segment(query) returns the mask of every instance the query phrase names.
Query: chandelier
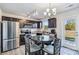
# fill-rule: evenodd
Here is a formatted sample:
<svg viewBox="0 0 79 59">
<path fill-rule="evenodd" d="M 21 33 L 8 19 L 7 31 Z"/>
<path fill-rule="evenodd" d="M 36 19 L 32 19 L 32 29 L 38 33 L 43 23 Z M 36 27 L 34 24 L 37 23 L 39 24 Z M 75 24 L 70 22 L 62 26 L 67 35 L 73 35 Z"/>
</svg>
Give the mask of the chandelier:
<svg viewBox="0 0 79 59">
<path fill-rule="evenodd" d="M 46 12 L 41 13 L 44 15 L 44 18 L 50 18 L 55 15 L 56 15 L 56 8 L 52 8 L 51 2 L 50 4 L 49 2 L 48 7 L 45 11 Z M 30 18 L 31 16 L 35 16 L 39 15 L 38 11 L 36 9 L 32 11 L 26 16 Z"/>
<path fill-rule="evenodd" d="M 55 15 L 56 15 L 56 8 L 52 8 L 51 3 L 49 3 L 49 9 L 48 7 L 44 13 L 44 16 L 47 17 L 51 17 Z"/>
</svg>

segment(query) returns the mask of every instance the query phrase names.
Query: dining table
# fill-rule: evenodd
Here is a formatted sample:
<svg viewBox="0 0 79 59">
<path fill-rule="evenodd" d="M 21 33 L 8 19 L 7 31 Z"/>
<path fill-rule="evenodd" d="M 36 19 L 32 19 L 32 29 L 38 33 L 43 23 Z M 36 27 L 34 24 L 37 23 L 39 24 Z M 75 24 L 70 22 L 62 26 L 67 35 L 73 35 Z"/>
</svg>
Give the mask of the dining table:
<svg viewBox="0 0 79 59">
<path fill-rule="evenodd" d="M 41 49 L 42 53 L 40 54 L 44 55 L 44 50 L 43 52 L 44 45 L 50 42 L 51 44 L 51 41 L 53 45 L 54 44 L 55 38 L 55 37 L 48 35 L 34 35 L 36 36 L 31 36 L 31 40 L 35 42 L 40 42 L 41 44 Z"/>
</svg>

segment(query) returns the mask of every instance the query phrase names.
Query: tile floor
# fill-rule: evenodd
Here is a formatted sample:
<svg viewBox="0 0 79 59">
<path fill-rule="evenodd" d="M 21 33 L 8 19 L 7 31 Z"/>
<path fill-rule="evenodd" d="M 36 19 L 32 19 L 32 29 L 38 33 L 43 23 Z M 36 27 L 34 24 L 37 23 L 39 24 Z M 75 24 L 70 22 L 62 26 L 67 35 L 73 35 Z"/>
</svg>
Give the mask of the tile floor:
<svg viewBox="0 0 79 59">
<path fill-rule="evenodd" d="M 64 47 L 61 47 L 61 51 L 60 54 L 63 55 L 79 55 L 79 52 L 77 51 L 72 50 Z"/>
<path fill-rule="evenodd" d="M 23 45 L 21 46 L 19 46 L 21 47 L 7 52 L 2 53 L 1 55 L 24 55 L 25 53 L 25 46 Z M 63 55 L 79 55 L 79 52 L 73 50 L 63 47 L 61 47 L 61 51 L 60 54 Z"/>
</svg>

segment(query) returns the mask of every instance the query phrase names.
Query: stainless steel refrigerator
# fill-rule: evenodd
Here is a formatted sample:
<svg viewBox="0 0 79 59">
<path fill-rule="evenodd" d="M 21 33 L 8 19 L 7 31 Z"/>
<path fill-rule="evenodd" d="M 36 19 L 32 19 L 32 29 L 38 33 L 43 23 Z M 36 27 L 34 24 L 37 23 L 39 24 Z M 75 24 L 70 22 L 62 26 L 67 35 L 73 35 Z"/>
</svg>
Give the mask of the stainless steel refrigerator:
<svg viewBox="0 0 79 59">
<path fill-rule="evenodd" d="M 3 46 L 3 50 L 1 51 L 6 51 L 16 48 L 16 22 L 8 21 L 3 21 L 3 40 L 2 38 L 3 42 L 2 40 L 3 43 L 2 48 Z"/>
</svg>

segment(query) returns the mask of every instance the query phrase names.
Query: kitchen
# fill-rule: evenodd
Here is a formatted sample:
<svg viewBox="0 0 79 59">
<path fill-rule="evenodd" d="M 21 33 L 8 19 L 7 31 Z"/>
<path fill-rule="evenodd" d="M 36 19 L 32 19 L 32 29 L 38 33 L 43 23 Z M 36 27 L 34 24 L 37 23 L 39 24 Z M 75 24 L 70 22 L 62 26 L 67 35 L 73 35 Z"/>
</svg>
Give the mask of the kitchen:
<svg viewBox="0 0 79 59">
<path fill-rule="evenodd" d="M 78 51 L 78 48 L 79 48 L 78 46 L 78 43 L 79 41 L 78 40 L 76 40 L 78 38 L 78 33 L 79 33 L 79 31 L 77 29 L 76 36 L 77 36 L 77 38 L 73 38 L 74 41 L 71 41 L 69 40 L 70 39 L 72 40 L 72 37 L 70 37 L 70 35 L 66 35 L 67 37 L 65 37 L 65 33 L 66 33 L 65 31 L 66 31 L 65 26 L 64 24 L 66 23 L 67 24 L 68 23 L 67 29 L 68 28 L 67 31 L 69 31 L 70 29 L 68 29 L 72 27 L 72 28 L 74 27 L 75 28 L 75 26 L 74 25 L 77 25 L 78 26 L 78 18 L 77 17 L 78 17 L 78 10 L 79 10 L 79 8 L 78 8 L 78 4 L 71 4 L 71 3 L 67 3 L 67 4 L 61 4 L 61 3 L 56 5 L 55 4 L 49 3 L 48 4 L 44 4 L 44 6 L 43 7 L 41 7 L 42 4 L 41 5 L 38 3 L 38 4 L 36 4 L 34 3 L 34 4 L 29 3 L 29 4 L 17 4 L 17 3 L 14 3 L 14 4 L 5 4 L 3 3 L 3 4 L 0 4 L 0 8 L 2 8 L 0 9 L 0 22 L 1 24 L 0 24 L 0 42 L 1 44 L 0 44 L 0 54 L 5 54 L 11 51 L 14 51 L 20 48 L 23 50 L 21 51 L 23 53 L 23 55 L 25 55 L 25 48 L 24 47 L 25 47 L 25 40 L 26 39 L 25 36 L 29 32 L 30 35 L 32 36 L 36 36 L 36 35 L 48 35 L 48 36 L 46 36 L 41 39 L 40 40 L 44 39 L 45 38 L 49 39 L 49 37 L 48 37 L 49 35 L 51 35 L 51 32 L 54 31 L 54 33 L 56 38 L 59 38 L 61 41 L 62 45 L 61 45 L 62 47 L 61 47 L 61 51 L 60 52 L 62 51 L 63 54 L 74 54 L 75 53 L 76 54 L 76 51 L 72 53 L 71 52 L 68 52 L 66 53 L 66 51 L 65 52 L 63 50 L 67 50 L 67 49 L 70 50 L 70 51 L 77 50 Z M 52 13 L 51 11 L 52 11 L 49 7 L 51 7 L 52 5 L 54 5 L 54 7 L 56 7 L 56 8 L 54 8 L 52 7 L 53 8 L 53 12 L 54 14 L 51 14 Z M 75 21 L 73 21 L 71 19 L 75 20 L 74 19 L 77 19 L 77 22 L 76 22 L 77 24 L 74 23 Z M 12 7 L 10 7 L 10 5 L 17 6 L 13 8 Z M 62 9 L 62 10 L 57 10 L 57 13 L 56 13 L 56 9 L 58 8 L 58 9 Z M 20 52 L 16 51 L 16 55 L 18 55 L 18 53 L 20 53 Z M 68 7 L 66 10 L 64 6 L 67 6 Z M 64 23 L 64 20 L 67 20 L 67 23 L 66 22 Z M 61 8 L 58 8 L 59 6 L 62 6 Z M 75 32 L 74 30 L 76 29 L 72 29 L 73 30 L 73 32 Z M 34 6 L 36 6 L 36 7 L 32 7 L 32 5 Z M 24 9 L 24 6 L 26 7 L 26 9 Z M 39 8 L 37 9 L 37 6 L 39 6 Z M 41 44 L 44 44 L 42 43 L 43 41 L 41 41 Z M 41 48 L 43 50 L 44 46 Z M 44 15 L 41 13 L 44 12 Z M 73 26 L 69 25 L 72 24 Z M 64 12 L 64 11 L 67 11 L 67 12 Z M 68 40 L 65 39 L 68 38 Z M 20 5 L 20 7 L 18 5 Z M 22 7 L 21 5 L 23 5 Z M 4 7 L 2 7 L 3 5 Z M 28 6 L 30 7 L 28 8 Z M 48 6 L 47 8 L 46 6 Z M 6 9 L 5 7 L 7 7 Z M 45 9 L 44 7 L 46 7 Z M 42 10 L 40 8 L 42 8 Z M 68 8 L 70 8 L 69 10 Z M 59 14 L 58 12 L 60 12 Z M 24 16 L 23 18 L 22 16 Z M 75 34 L 73 33 L 73 35 Z M 35 41 L 34 39 L 33 41 Z M 47 43 L 45 42 L 45 44 Z M 70 42 L 72 42 L 72 44 Z M 72 45 L 74 43 L 74 45 Z M 68 6 L 71 6 L 71 7 Z M 75 7 L 75 10 L 74 10 Z M 22 11 L 22 14 L 21 11 Z M 75 36 L 72 36 L 75 37 Z M 15 52 L 12 52 L 15 53 Z M 10 10 L 10 9 L 12 9 Z M 30 9 L 28 10 L 28 9 Z M 73 9 L 71 10 L 71 9 Z M 4 11 L 5 10 L 5 12 Z M 63 11 L 61 12 L 61 11 Z M 26 15 L 26 14 L 28 14 Z M 70 19 L 68 20 L 68 19 Z M 70 33 L 72 33 L 70 32 Z M 54 45 L 52 44 L 52 45 Z M 74 46 L 74 48 L 73 47 Z M 27 5 L 27 6 L 26 6 Z M 37 5 L 37 6 L 36 5 Z M 39 5 L 40 5 L 40 6 Z M 72 7 L 72 8 L 71 8 Z M 14 10 L 13 10 L 14 9 Z M 65 10 L 64 10 L 65 9 Z M 26 11 L 27 10 L 27 11 Z M 49 11 L 50 10 L 50 11 Z M 29 11 L 29 12 L 28 12 Z M 40 14 L 40 15 L 39 15 Z M 74 16 L 75 15 L 75 16 Z M 70 21 L 69 20 L 70 20 Z M 77 27 L 78 28 L 78 27 Z M 68 32 L 69 33 L 69 32 Z M 23 49 L 22 49 L 23 48 Z M 72 49 L 72 50 L 71 50 Z M 18 53 L 17 53 L 18 52 Z M 37 54 L 38 54 L 38 53 Z"/>
</svg>

